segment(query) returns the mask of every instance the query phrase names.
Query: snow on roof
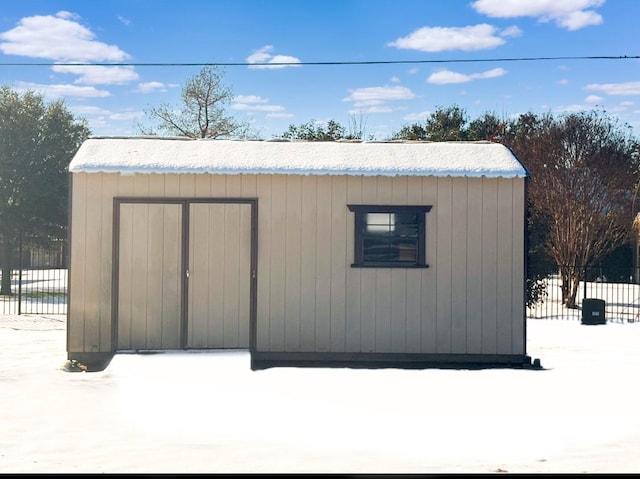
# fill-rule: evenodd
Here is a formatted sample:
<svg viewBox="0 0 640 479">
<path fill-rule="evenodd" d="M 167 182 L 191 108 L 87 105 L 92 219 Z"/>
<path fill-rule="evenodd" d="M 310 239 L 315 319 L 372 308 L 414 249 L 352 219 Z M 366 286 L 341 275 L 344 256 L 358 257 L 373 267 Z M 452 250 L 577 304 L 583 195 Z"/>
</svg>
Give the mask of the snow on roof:
<svg viewBox="0 0 640 479">
<path fill-rule="evenodd" d="M 69 172 L 101 172 L 126 174 L 147 173 L 270 174 L 400 176 L 503 177 L 513 178 L 528 176 L 527 171 L 510 150 L 502 144 L 485 141 L 473 142 L 364 142 L 343 141 L 331 142 L 189 139 L 169 137 L 92 137 L 84 142 L 69 165 Z"/>
</svg>

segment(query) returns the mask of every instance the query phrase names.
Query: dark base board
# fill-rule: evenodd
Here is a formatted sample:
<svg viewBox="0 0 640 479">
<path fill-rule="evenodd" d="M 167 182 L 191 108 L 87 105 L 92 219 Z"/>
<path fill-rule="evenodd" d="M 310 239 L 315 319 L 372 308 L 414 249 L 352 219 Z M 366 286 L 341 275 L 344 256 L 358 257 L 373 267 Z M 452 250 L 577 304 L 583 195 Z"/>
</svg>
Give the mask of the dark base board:
<svg viewBox="0 0 640 479">
<path fill-rule="evenodd" d="M 528 355 L 437 354 L 370 353 L 335 353 L 273 352 L 253 352 L 251 354 L 251 370 L 258 370 L 279 367 L 353 368 L 364 369 L 396 368 L 401 369 L 479 369 L 500 368 L 523 369 L 542 369 L 539 359 L 533 361 Z"/>
</svg>

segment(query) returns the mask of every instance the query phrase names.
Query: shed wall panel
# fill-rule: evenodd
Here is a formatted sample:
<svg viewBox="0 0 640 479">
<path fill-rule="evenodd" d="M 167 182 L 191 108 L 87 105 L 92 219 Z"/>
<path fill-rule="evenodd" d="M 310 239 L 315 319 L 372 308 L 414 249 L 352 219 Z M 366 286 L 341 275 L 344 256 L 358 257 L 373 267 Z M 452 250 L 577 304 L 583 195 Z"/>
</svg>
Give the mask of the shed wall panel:
<svg viewBox="0 0 640 479">
<path fill-rule="evenodd" d="M 302 176 L 301 205 L 301 215 L 300 222 L 301 226 L 300 263 L 300 321 L 299 325 L 300 339 L 300 351 L 310 352 L 315 351 L 316 311 L 316 260 L 318 200 L 317 193 L 317 178 L 313 176 Z"/>
<path fill-rule="evenodd" d="M 297 176 L 291 178 L 286 184 L 286 233 L 284 246 L 286 258 L 285 297 L 285 332 L 285 351 L 296 351 L 300 350 L 301 296 L 301 261 L 302 205 L 302 177 Z"/>
<path fill-rule="evenodd" d="M 271 197 L 270 222 L 270 257 L 267 282 L 270 290 L 269 295 L 269 346 L 271 350 L 285 351 L 285 316 L 286 274 L 288 267 L 288 257 L 286 251 L 286 234 L 287 228 L 286 203 L 287 177 L 281 176 L 272 176 L 270 193 Z"/>
<path fill-rule="evenodd" d="M 85 293 L 87 298 L 100 298 L 103 288 L 109 285 L 103 285 L 101 281 L 103 277 L 100 270 L 100 262 L 93 259 L 99 259 L 102 251 L 102 217 L 101 210 L 103 205 L 102 200 L 102 182 L 91 181 L 86 191 L 87 210 L 85 239 L 87 256 L 91 256 L 92 260 L 85 267 L 85 274 L 92 276 L 92 280 L 85 284 Z M 101 310 L 99 301 L 92 300 L 85 303 L 85 322 L 83 342 L 90 351 L 98 351 L 101 343 Z"/>
<path fill-rule="evenodd" d="M 494 179 L 482 178 L 482 224 L 481 228 L 482 242 L 482 274 L 481 278 L 482 286 L 482 354 L 497 354 L 497 348 L 497 296 L 498 224 L 497 211 L 498 203 L 497 186 Z"/>
<path fill-rule="evenodd" d="M 259 201 L 258 227 L 259 235 L 258 255 L 257 310 L 256 347 L 258 351 L 269 351 L 270 325 L 270 290 L 271 246 L 272 240 L 270 215 L 272 209 L 271 202 L 271 176 L 259 176 L 257 179 L 256 190 Z"/>
<path fill-rule="evenodd" d="M 483 220 L 483 208 L 482 181 L 470 181 L 467 186 L 467 218 L 466 235 L 467 239 L 466 258 L 466 273 L 468 278 L 465 297 L 466 317 L 466 352 L 470 354 L 482 354 L 482 328 L 483 312 L 482 308 L 483 288 L 482 280 L 483 246 L 482 226 Z"/>
<path fill-rule="evenodd" d="M 405 285 L 406 289 L 405 298 L 406 309 L 405 314 L 406 327 L 404 332 L 405 336 L 406 346 L 405 350 L 409 353 L 417 353 L 421 352 L 421 346 L 422 324 L 423 319 L 422 302 L 423 293 L 422 288 L 422 283 L 429 270 L 427 269 L 414 269 L 405 271 L 406 275 Z M 419 205 L 430 204 L 422 201 L 422 179 L 418 177 L 408 177 L 406 187 L 406 202 L 410 205 Z M 428 255 L 429 244 L 427 240 L 427 263 L 429 262 Z"/>
<path fill-rule="evenodd" d="M 101 220 L 100 229 L 102 248 L 101 246 L 100 254 L 96 255 L 96 261 L 99 262 L 100 292 L 100 296 L 98 301 L 99 309 L 98 320 L 100 324 L 100 338 L 99 351 L 109 351 L 112 346 L 112 336 L 113 328 L 111 316 L 112 312 L 111 303 L 113 271 L 112 251 L 113 247 L 113 197 L 117 196 L 118 184 L 113 178 L 107 177 L 99 177 L 92 180 L 102 184 L 100 206 Z"/>
<path fill-rule="evenodd" d="M 422 296 L 421 347 L 420 352 L 435 352 L 437 348 L 437 281 L 438 235 L 438 216 L 440 212 L 440 206 L 438 202 L 438 178 L 429 177 L 422 179 L 422 199 L 424 205 L 432 205 L 432 209 L 426 216 L 426 262 L 430 267 L 422 271 L 421 286 Z"/>
<path fill-rule="evenodd" d="M 435 263 L 436 285 L 437 294 L 436 299 L 436 353 L 451 353 L 452 329 L 452 297 L 454 285 L 452 281 L 452 231 L 453 217 L 452 203 L 453 187 L 451 178 L 439 178 L 437 186 L 437 198 L 436 202 L 438 206 L 437 221 L 437 255 Z"/>
<path fill-rule="evenodd" d="M 315 328 L 314 351 L 327 352 L 331 350 L 331 261 L 332 227 L 331 207 L 332 183 L 330 177 L 317 177 L 317 210 L 316 219 L 317 223 L 316 236 L 316 248 L 315 252 L 316 266 L 315 289 Z"/>
<path fill-rule="evenodd" d="M 467 314 L 466 294 L 468 281 L 474 281 L 467 273 L 467 234 L 468 224 L 467 211 L 467 192 L 468 178 L 454 178 L 452 182 L 451 234 L 451 315 L 451 353 L 462 354 L 467 353 Z"/>
<path fill-rule="evenodd" d="M 496 302 L 497 308 L 497 324 L 496 349 L 498 354 L 511 354 L 513 350 L 512 338 L 513 318 L 512 297 L 514 293 L 514 284 L 512 276 L 513 266 L 513 234 L 514 228 L 512 212 L 514 208 L 513 181 L 502 179 L 496 179 L 498 196 L 497 207 L 498 228 L 497 241 L 497 259 L 496 266 L 497 282 Z"/>
<path fill-rule="evenodd" d="M 346 296 L 345 317 L 345 350 L 359 352 L 363 351 L 361 342 L 362 338 L 361 330 L 362 326 L 362 278 L 361 269 L 350 267 L 354 260 L 354 236 L 355 232 L 354 215 L 352 212 L 348 212 L 346 218 L 346 239 L 345 264 L 347 269 L 345 291 Z M 349 176 L 347 179 L 347 204 L 362 204 L 362 177 L 354 176 Z"/>
<path fill-rule="evenodd" d="M 88 264 L 87 259 L 87 242 L 85 237 L 87 230 L 87 207 L 86 194 L 88 179 L 88 174 L 74 174 L 72 178 L 72 186 L 71 197 L 72 209 L 70 217 L 71 225 L 69 280 L 69 295 L 67 337 L 67 347 L 68 351 L 85 352 L 84 331 L 87 316 L 85 282 L 84 278 L 88 276 L 85 269 Z"/>
<path fill-rule="evenodd" d="M 161 197 L 165 196 L 165 175 L 152 174 L 148 176 L 148 195 L 151 196 Z"/>
<path fill-rule="evenodd" d="M 330 264 L 331 269 L 330 276 L 330 345 L 331 351 L 344 352 L 346 347 L 346 279 L 347 271 L 350 267 L 347 261 L 347 210 L 346 206 L 347 200 L 347 178 L 342 176 L 333 178 L 331 182 L 331 200 L 328 205 L 331 209 L 331 232 L 330 245 L 331 249 Z"/>
<path fill-rule="evenodd" d="M 213 196 L 211 192 L 212 184 L 215 180 L 215 177 L 208 175 L 197 175 L 194 181 L 194 196 L 200 198 L 212 197 Z"/>
<path fill-rule="evenodd" d="M 514 179 L 513 196 L 512 223 L 512 269 L 511 273 L 513 286 L 511 299 L 512 303 L 512 349 L 514 354 L 526 354 L 525 333 L 526 314 L 525 307 L 526 274 L 524 250 L 526 225 L 525 222 L 526 205 L 525 198 L 525 179 Z"/>
</svg>

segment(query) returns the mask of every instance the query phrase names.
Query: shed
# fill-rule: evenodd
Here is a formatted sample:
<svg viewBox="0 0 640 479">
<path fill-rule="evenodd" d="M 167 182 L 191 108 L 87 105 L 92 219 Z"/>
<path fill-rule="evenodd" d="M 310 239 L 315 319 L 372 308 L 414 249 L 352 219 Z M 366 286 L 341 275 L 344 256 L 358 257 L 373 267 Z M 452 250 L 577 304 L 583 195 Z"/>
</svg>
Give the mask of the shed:
<svg viewBox="0 0 640 479">
<path fill-rule="evenodd" d="M 84 142 L 70 164 L 70 252 L 67 357 L 91 370 L 105 369 L 115 353 L 202 349 L 249 349 L 252 370 L 277 366 L 422 367 L 519 367 L 531 364 L 526 352 L 525 276 L 526 196 L 527 170 L 506 146 L 491 142 L 346 142 L 203 140 L 153 137 L 93 137 Z"/>
</svg>

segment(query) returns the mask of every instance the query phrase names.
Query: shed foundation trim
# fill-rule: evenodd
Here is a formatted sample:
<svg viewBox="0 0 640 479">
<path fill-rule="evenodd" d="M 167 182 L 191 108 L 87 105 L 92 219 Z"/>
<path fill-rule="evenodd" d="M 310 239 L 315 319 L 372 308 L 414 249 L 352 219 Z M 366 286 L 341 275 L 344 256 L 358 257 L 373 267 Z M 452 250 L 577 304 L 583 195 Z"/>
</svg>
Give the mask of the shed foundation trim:
<svg viewBox="0 0 640 479">
<path fill-rule="evenodd" d="M 251 352 L 251 370 L 267 369 L 274 367 L 340 367 L 370 369 L 388 368 L 411 369 L 427 369 L 431 368 L 454 369 L 523 368 L 533 368 L 532 360 L 528 355 L 512 354 L 421 354 L 399 353 L 329 353 L 307 352 Z"/>
</svg>

